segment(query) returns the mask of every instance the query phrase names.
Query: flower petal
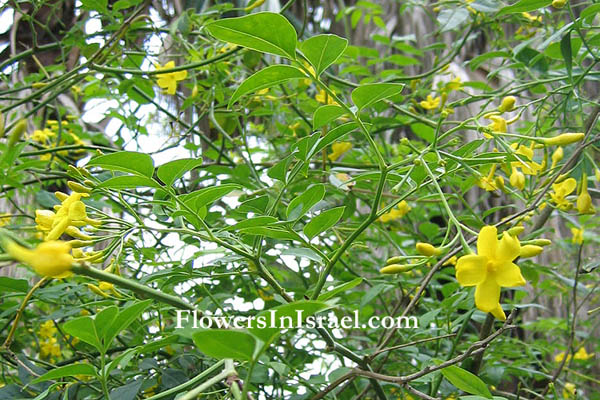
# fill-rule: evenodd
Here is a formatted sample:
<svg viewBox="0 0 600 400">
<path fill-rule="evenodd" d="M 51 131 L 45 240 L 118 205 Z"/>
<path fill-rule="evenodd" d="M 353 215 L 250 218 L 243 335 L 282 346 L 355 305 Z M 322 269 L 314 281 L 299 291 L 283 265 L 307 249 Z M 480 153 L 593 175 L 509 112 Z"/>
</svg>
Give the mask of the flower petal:
<svg viewBox="0 0 600 400">
<path fill-rule="evenodd" d="M 473 286 L 482 282 L 486 279 L 487 273 L 486 265 L 487 259 L 485 256 L 470 254 L 471 255 L 466 255 L 459 258 L 456 265 L 456 280 L 463 286 Z"/>
<path fill-rule="evenodd" d="M 506 262 L 506 263 L 499 265 L 493 276 L 497 284 L 502 287 L 510 287 L 521 286 L 526 284 L 526 282 L 522 275 L 519 267 L 515 264 L 511 262 Z"/>
<path fill-rule="evenodd" d="M 500 293 L 500 287 L 493 278 L 488 276 L 485 280 L 476 286 L 475 295 L 475 304 L 478 309 L 485 312 L 491 312 L 496 309 L 499 303 Z"/>
<path fill-rule="evenodd" d="M 481 230 L 479 234 L 477 242 L 477 246 L 478 254 L 493 259 L 495 258 L 496 250 L 498 245 L 497 234 L 497 230 L 495 226 L 484 226 Z"/>
<path fill-rule="evenodd" d="M 504 321 L 506 320 L 506 316 L 500 304 L 498 304 L 496 308 L 493 310 L 491 312 L 494 317 L 502 321 Z"/>
<path fill-rule="evenodd" d="M 507 261 L 511 262 L 520 255 L 520 243 L 517 237 L 504 232 L 502 239 L 499 242 L 497 251 L 496 256 L 496 260 L 502 263 Z"/>
</svg>

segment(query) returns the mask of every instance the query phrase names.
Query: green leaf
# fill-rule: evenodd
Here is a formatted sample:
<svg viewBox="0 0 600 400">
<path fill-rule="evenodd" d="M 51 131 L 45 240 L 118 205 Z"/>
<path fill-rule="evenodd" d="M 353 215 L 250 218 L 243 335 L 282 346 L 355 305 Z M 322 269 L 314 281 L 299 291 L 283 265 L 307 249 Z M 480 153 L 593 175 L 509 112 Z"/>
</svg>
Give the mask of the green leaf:
<svg viewBox="0 0 600 400">
<path fill-rule="evenodd" d="M 353 90 L 351 94 L 352 100 L 359 110 L 372 105 L 381 100 L 400 94 L 404 88 L 404 84 L 388 83 L 375 83 L 373 84 L 365 84 L 360 86 Z"/>
<path fill-rule="evenodd" d="M 440 32 L 446 32 L 455 29 L 467 20 L 469 16 L 469 12 L 466 8 L 460 7 L 452 7 L 447 9 L 442 10 L 438 15 L 437 20 L 440 25 Z"/>
<path fill-rule="evenodd" d="M 113 322 L 117 316 L 119 312 L 117 306 L 111 306 L 105 308 L 96 314 L 94 321 L 95 326 L 97 334 L 99 338 L 103 339 L 106 331 Z M 106 343 L 103 344 L 106 345 Z"/>
<path fill-rule="evenodd" d="M 356 278 L 349 282 L 347 282 L 332 288 L 332 290 L 326 291 L 318 296 L 318 301 L 325 301 L 335 296 L 339 293 L 344 292 L 357 286 L 363 282 L 363 278 L 359 277 L 360 278 Z"/>
<path fill-rule="evenodd" d="M 208 356 L 218 359 L 226 359 L 243 360 L 247 361 L 252 360 L 256 346 L 256 341 L 254 337 L 248 333 L 240 331 L 217 329 L 210 329 L 197 332 L 193 335 L 193 340 L 197 348 Z"/>
<path fill-rule="evenodd" d="M 300 44 L 300 49 L 314 68 L 317 77 L 340 57 L 348 46 L 348 40 L 332 34 L 323 34 L 311 37 Z"/>
<path fill-rule="evenodd" d="M 428 125 L 418 122 L 410 125 L 411 130 L 419 137 L 429 143 L 432 143 L 435 137 L 435 129 Z"/>
<path fill-rule="evenodd" d="M 528 12 L 537 10 L 541 8 L 549 6 L 552 2 L 552 0 L 521 0 L 516 3 L 503 8 L 498 12 L 498 17 L 503 16 L 508 14 L 517 13 Z"/>
<path fill-rule="evenodd" d="M 492 399 L 492 396 L 487 386 L 480 378 L 468 371 L 454 365 L 442 369 L 441 372 L 445 378 L 457 388 L 471 394 L 482 396 L 488 399 Z"/>
<path fill-rule="evenodd" d="M 242 96 L 246 94 L 255 92 L 259 90 L 275 86 L 292 79 L 306 79 L 307 75 L 299 69 L 295 67 L 286 65 L 272 65 L 261 70 L 252 75 L 243 82 L 240 85 L 229 100 L 229 107 Z"/>
<path fill-rule="evenodd" d="M 131 173 L 144 176 L 149 178 L 153 176 L 154 166 L 152 158 L 148 154 L 128 151 L 122 151 L 95 157 L 87 163 L 87 167 L 94 166 L 98 166 L 111 171 L 119 171 Z"/>
<path fill-rule="evenodd" d="M 0 277 L 0 292 L 26 292 L 29 290 L 29 286 L 27 280 L 21 279 L 17 279 L 6 277 Z"/>
<path fill-rule="evenodd" d="M 561 53 L 565 62 L 565 64 L 569 77 L 571 77 L 572 71 L 572 58 L 571 37 L 571 33 L 570 31 L 565 34 L 561 40 L 560 45 Z"/>
<path fill-rule="evenodd" d="M 267 171 L 267 174 L 270 178 L 278 180 L 285 183 L 289 166 L 295 154 L 291 154 L 286 157 L 278 162 Z"/>
<path fill-rule="evenodd" d="M 83 9 L 93 11 L 97 11 L 101 13 L 105 13 L 107 12 L 107 8 L 108 0 L 81 0 L 81 4 Z"/>
<path fill-rule="evenodd" d="M 325 192 L 325 188 L 323 184 L 315 184 L 309 188 L 299 196 L 293 199 L 288 205 L 286 214 L 288 218 L 294 220 L 299 218 L 306 214 L 311 208 L 324 198 Z"/>
<path fill-rule="evenodd" d="M 335 120 L 339 117 L 345 114 L 346 112 L 342 107 L 335 105 L 324 105 L 315 110 L 313 117 L 313 129 L 318 129 L 327 124 Z"/>
<path fill-rule="evenodd" d="M 59 379 L 65 377 L 72 377 L 75 375 L 79 375 L 92 376 L 96 375 L 96 370 L 94 366 L 90 364 L 82 363 L 78 363 L 69 365 L 56 368 L 46 373 L 30 382 L 30 384 L 35 384 L 49 380 Z"/>
<path fill-rule="evenodd" d="M 297 327 L 310 316 L 318 312 L 329 308 L 328 304 L 318 301 L 300 301 L 292 303 L 286 304 L 267 310 L 260 312 L 254 320 L 252 326 L 248 331 L 265 343 L 271 343 L 274 338 L 282 332 L 281 326 L 289 327 L 291 321 L 292 327 Z"/>
<path fill-rule="evenodd" d="M 104 181 L 97 186 L 100 188 L 125 189 L 141 187 L 151 187 L 160 188 L 161 186 L 153 180 L 149 178 L 141 176 L 133 175 L 128 175 L 126 176 L 119 176 L 108 179 Z"/>
<path fill-rule="evenodd" d="M 147 309 L 154 300 L 149 299 L 144 301 L 138 302 L 122 310 L 106 330 L 104 334 L 104 342 L 107 349 L 114 339 L 121 331 L 125 329 Z"/>
<path fill-rule="evenodd" d="M 183 197 L 186 204 L 193 204 L 196 210 L 211 203 L 225 196 L 231 192 L 240 188 L 240 186 L 236 184 L 222 184 L 217 186 L 205 188 L 191 193 Z"/>
<path fill-rule="evenodd" d="M 70 320 L 63 324 L 63 328 L 64 332 L 85 342 L 91 345 L 100 351 L 102 346 L 101 346 L 94 322 L 92 318 L 88 316 L 82 317 Z"/>
<path fill-rule="evenodd" d="M 313 149 L 309 152 L 308 156 L 309 158 L 320 151 L 327 146 L 332 143 L 358 128 L 358 124 L 354 122 L 348 122 L 348 123 L 338 126 L 329 131 L 326 136 L 321 139 Z"/>
<path fill-rule="evenodd" d="M 278 219 L 274 217 L 270 216 L 260 216 L 248 219 L 247 219 L 237 223 L 224 229 L 226 231 L 233 231 L 241 229 L 259 226 L 264 226 L 272 224 L 278 221 Z"/>
<path fill-rule="evenodd" d="M 335 225 L 338 224 L 337 223 L 344 213 L 345 207 L 341 205 L 341 207 L 334 208 L 329 210 L 323 211 L 318 215 L 313 218 L 308 224 L 306 224 L 303 231 L 308 238 L 311 239 Z"/>
<path fill-rule="evenodd" d="M 218 20 L 207 25 L 206 29 L 217 39 L 255 50 L 294 59 L 297 41 L 297 35 L 295 29 L 286 18 L 279 14 L 267 12 L 261 12 L 240 17 Z"/>
<path fill-rule="evenodd" d="M 174 160 L 162 165 L 157 168 L 157 175 L 160 180 L 165 183 L 166 186 L 171 186 L 175 181 L 183 176 L 187 172 L 202 164 L 202 158 L 187 158 L 185 159 Z"/>
</svg>

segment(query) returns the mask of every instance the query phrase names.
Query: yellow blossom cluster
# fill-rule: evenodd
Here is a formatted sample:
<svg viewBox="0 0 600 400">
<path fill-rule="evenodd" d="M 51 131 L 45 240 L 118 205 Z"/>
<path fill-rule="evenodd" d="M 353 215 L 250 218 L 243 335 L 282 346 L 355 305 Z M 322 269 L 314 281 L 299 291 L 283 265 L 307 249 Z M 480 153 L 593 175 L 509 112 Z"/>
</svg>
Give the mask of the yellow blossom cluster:
<svg viewBox="0 0 600 400">
<path fill-rule="evenodd" d="M 410 212 L 411 208 L 405 200 L 402 200 L 398 205 L 386 213 L 380 216 L 378 220 L 385 223 L 393 220 L 401 218 Z"/>
<path fill-rule="evenodd" d="M 164 89 L 164 92 L 171 95 L 174 95 L 176 91 L 178 82 L 187 78 L 187 74 L 188 74 L 186 70 L 179 71 L 169 72 L 157 74 L 157 83 L 160 88 Z M 157 71 L 175 69 L 175 61 L 169 61 L 163 67 L 159 64 L 154 64 Z"/>
<path fill-rule="evenodd" d="M 90 236 L 83 233 L 77 228 L 82 226 L 89 225 L 97 226 L 101 224 L 101 221 L 89 218 L 86 212 L 86 207 L 80 198 L 90 196 L 86 193 L 73 192 L 70 196 L 61 192 L 55 192 L 56 197 L 61 200 L 61 204 L 54 207 L 56 211 L 44 210 L 36 210 L 36 216 L 35 220 L 37 224 L 36 228 L 44 233 L 46 241 L 57 240 L 64 232 L 75 238 L 83 240 L 91 240 Z"/>
</svg>

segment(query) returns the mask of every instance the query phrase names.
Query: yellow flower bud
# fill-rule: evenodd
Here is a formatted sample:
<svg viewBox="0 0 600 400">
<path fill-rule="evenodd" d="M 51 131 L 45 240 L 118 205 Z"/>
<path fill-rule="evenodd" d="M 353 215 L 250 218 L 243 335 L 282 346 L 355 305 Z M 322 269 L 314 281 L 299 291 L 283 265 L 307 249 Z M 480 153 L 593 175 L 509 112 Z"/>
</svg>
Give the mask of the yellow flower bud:
<svg viewBox="0 0 600 400">
<path fill-rule="evenodd" d="M 258 0 L 248 5 L 248 6 L 243 10 L 247 12 L 252 10 L 262 5 L 265 1 L 266 0 Z"/>
<path fill-rule="evenodd" d="M 557 9 L 559 9 L 563 8 L 566 4 L 566 0 L 553 0 L 552 2 L 552 6 Z"/>
<path fill-rule="evenodd" d="M 41 82 L 35 82 L 33 83 L 32 84 L 32 88 L 35 89 L 39 89 L 43 88 L 47 86 L 47 83 Z"/>
<path fill-rule="evenodd" d="M 92 191 L 91 189 L 73 181 L 68 181 L 67 184 L 70 189 L 75 192 L 80 193 L 91 193 Z"/>
<path fill-rule="evenodd" d="M 110 296 L 103 291 L 97 286 L 93 284 L 89 283 L 90 284 L 87 284 L 88 289 L 89 289 L 93 292 L 105 298 L 107 298 Z"/>
<path fill-rule="evenodd" d="M 380 273 L 385 274 L 395 274 L 409 271 L 415 267 L 415 265 L 406 265 L 396 264 L 392 264 L 386 266 L 380 270 Z"/>
<path fill-rule="evenodd" d="M 587 174 L 584 173 L 582 177 L 581 193 L 579 195 L 577 199 L 577 208 L 580 214 L 594 214 L 595 210 L 593 206 L 591 197 L 588 192 L 587 186 Z"/>
<path fill-rule="evenodd" d="M 94 244 L 93 241 L 85 240 L 71 240 L 66 243 L 72 247 L 70 248 L 78 248 L 90 246 Z"/>
<path fill-rule="evenodd" d="M 542 247 L 534 245 L 525 245 L 520 247 L 520 257 L 523 258 L 528 258 L 536 256 L 542 253 L 543 249 Z"/>
<path fill-rule="evenodd" d="M 530 243 L 537 246 L 547 246 L 553 243 L 548 239 L 534 239 L 536 240 L 532 240 Z"/>
<path fill-rule="evenodd" d="M 554 137 L 546 138 L 541 139 L 543 144 L 547 146 L 554 145 L 560 145 L 558 146 L 566 145 L 580 141 L 585 137 L 585 133 L 565 133 Z"/>
<path fill-rule="evenodd" d="M 5 121 L 4 116 L 1 112 L 0 115 L 0 138 L 4 137 L 5 129 Z"/>
<path fill-rule="evenodd" d="M 519 225 L 517 226 L 515 226 L 509 229 L 508 232 L 511 236 L 517 236 L 521 234 L 525 229 L 523 226 Z"/>
<path fill-rule="evenodd" d="M 501 104 L 498 109 L 501 112 L 508 112 L 513 111 L 515 107 L 516 99 L 514 96 L 507 96 L 502 100 Z"/>
<path fill-rule="evenodd" d="M 386 265 L 397 264 L 401 262 L 403 257 L 397 256 L 389 258 L 386 262 Z"/>
<path fill-rule="evenodd" d="M 437 248 L 432 245 L 428 243 L 418 242 L 416 245 L 416 251 L 422 255 L 430 257 L 432 256 L 439 255 L 442 253 L 441 249 Z"/>
<path fill-rule="evenodd" d="M 8 148 L 10 148 L 14 146 L 21 138 L 23 134 L 26 130 L 27 128 L 27 124 L 26 120 L 22 119 L 23 120 L 18 121 L 14 127 L 12 131 L 8 140 Z"/>
<path fill-rule="evenodd" d="M 510 177 L 510 184 L 514 187 L 518 188 L 519 190 L 523 190 L 525 186 L 525 177 L 523 173 L 517 168 L 513 168 L 512 173 Z"/>
</svg>

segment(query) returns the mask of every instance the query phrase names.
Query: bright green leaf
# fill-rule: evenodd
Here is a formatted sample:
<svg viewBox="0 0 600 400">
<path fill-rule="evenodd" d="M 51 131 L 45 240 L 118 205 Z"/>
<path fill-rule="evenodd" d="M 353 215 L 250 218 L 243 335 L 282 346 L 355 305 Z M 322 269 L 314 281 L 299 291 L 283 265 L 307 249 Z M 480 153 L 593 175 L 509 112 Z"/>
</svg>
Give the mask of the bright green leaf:
<svg viewBox="0 0 600 400">
<path fill-rule="evenodd" d="M 141 187 L 151 187 L 160 188 L 160 185 L 153 180 L 142 176 L 132 175 L 128 175 L 126 176 L 119 176 L 108 179 L 104 181 L 97 186 L 100 188 L 121 189 L 125 189 Z"/>
<path fill-rule="evenodd" d="M 313 129 L 318 129 L 327 124 L 335 120 L 339 117 L 345 114 L 346 112 L 342 107 L 335 105 L 324 105 L 315 110 L 313 117 Z"/>
<path fill-rule="evenodd" d="M 300 49 L 314 68 L 317 77 L 340 57 L 348 46 L 348 40 L 332 34 L 323 34 L 321 35 L 313 36 L 300 44 Z"/>
<path fill-rule="evenodd" d="M 286 18 L 279 14 L 267 12 L 261 12 L 240 17 L 223 19 L 210 23 L 205 28 L 217 39 L 255 50 L 282 56 L 291 59 L 295 59 L 295 53 L 297 41 L 297 35 L 295 29 Z"/>
<path fill-rule="evenodd" d="M 245 332 L 232 330 L 213 329 L 196 332 L 192 337 L 197 348 L 208 356 L 218 359 L 230 359 L 248 361 L 253 358 L 256 346 L 256 341 L 253 336 Z"/>
<path fill-rule="evenodd" d="M 152 158 L 148 154 L 128 151 L 122 151 L 99 156 L 94 158 L 87 163 L 87 167 L 98 166 L 111 171 L 119 171 L 131 173 L 144 176 L 149 178 L 153 176 L 154 166 Z"/>
<path fill-rule="evenodd" d="M 287 208 L 287 215 L 289 219 L 298 219 L 304 215 L 315 205 L 322 200 L 325 194 L 325 187 L 321 184 L 315 184 L 307 189 L 307 190 L 290 202 Z"/>
<path fill-rule="evenodd" d="M 457 388 L 471 394 L 482 396 L 488 399 L 492 399 L 492 396 L 486 384 L 478 377 L 470 372 L 463 369 L 457 366 L 453 365 L 442 369 L 441 372 L 447 380 Z"/>
<path fill-rule="evenodd" d="M 381 100 L 400 94 L 404 88 L 404 84 L 390 83 L 374 83 L 372 84 L 365 84 L 360 86 L 353 90 L 351 94 L 352 100 L 359 110 L 372 105 Z"/>
<path fill-rule="evenodd" d="M 313 218 L 309 223 L 305 225 L 304 230 L 305 235 L 310 239 L 311 239 L 335 225 L 336 225 L 339 220 L 344 213 L 345 207 L 343 206 L 320 212 L 321 213 Z"/>
<path fill-rule="evenodd" d="M 96 375 L 96 370 L 94 366 L 90 364 L 82 363 L 73 364 L 64 366 L 53 369 L 32 381 L 31 384 L 35 384 L 46 381 L 51 380 L 67 377 L 72 377 L 78 375 L 92 376 Z"/>
<path fill-rule="evenodd" d="M 229 101 L 229 107 L 232 104 L 245 94 L 252 93 L 267 88 L 272 87 L 293 79 L 305 79 L 308 77 L 301 70 L 295 67 L 286 65 L 273 65 L 259 71 L 251 76 L 241 83 L 232 96 Z"/>
<path fill-rule="evenodd" d="M 157 168 L 157 174 L 158 178 L 168 186 L 172 185 L 175 181 L 183 176 L 187 172 L 202 164 L 202 158 L 187 158 L 185 159 L 174 160 L 162 165 Z"/>
</svg>

